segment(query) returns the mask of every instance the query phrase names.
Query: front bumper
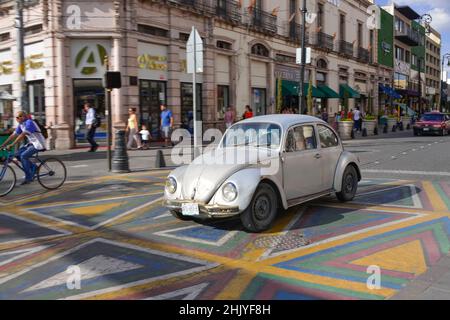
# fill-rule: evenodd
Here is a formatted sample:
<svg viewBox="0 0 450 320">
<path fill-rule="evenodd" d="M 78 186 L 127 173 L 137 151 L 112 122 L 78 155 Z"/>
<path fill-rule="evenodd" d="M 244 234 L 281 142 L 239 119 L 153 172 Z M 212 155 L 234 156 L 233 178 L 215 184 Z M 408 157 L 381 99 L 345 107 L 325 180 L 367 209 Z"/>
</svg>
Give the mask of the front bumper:
<svg viewBox="0 0 450 320">
<path fill-rule="evenodd" d="M 438 134 L 442 133 L 443 128 L 441 127 L 433 127 L 429 126 L 431 127 L 413 127 L 413 130 L 416 132 L 423 134 Z"/>
<path fill-rule="evenodd" d="M 218 218 L 234 216 L 240 213 L 239 206 L 229 206 L 207 205 L 202 203 L 198 203 L 200 215 L 193 217 L 204 218 Z M 192 201 L 178 200 L 164 200 L 164 206 L 171 210 L 179 211 L 181 214 L 182 210 L 182 203 L 196 203 Z"/>
</svg>

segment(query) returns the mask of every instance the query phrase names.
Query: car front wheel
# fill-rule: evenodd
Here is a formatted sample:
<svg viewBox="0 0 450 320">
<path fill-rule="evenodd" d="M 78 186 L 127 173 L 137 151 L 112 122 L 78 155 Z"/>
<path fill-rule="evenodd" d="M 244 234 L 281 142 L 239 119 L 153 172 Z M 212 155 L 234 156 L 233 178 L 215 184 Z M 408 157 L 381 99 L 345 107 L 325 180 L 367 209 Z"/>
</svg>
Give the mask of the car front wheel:
<svg viewBox="0 0 450 320">
<path fill-rule="evenodd" d="M 266 183 L 261 183 L 256 190 L 248 208 L 240 215 L 241 221 L 245 229 L 251 232 L 261 232 L 270 228 L 276 217 L 278 209 L 278 200 L 275 191 L 272 186 Z"/>
<path fill-rule="evenodd" d="M 355 196 L 357 190 L 358 178 L 356 170 L 352 165 L 349 165 L 345 170 L 343 175 L 342 182 L 342 187 L 341 192 L 336 193 L 337 198 L 342 202 L 352 201 Z"/>
</svg>

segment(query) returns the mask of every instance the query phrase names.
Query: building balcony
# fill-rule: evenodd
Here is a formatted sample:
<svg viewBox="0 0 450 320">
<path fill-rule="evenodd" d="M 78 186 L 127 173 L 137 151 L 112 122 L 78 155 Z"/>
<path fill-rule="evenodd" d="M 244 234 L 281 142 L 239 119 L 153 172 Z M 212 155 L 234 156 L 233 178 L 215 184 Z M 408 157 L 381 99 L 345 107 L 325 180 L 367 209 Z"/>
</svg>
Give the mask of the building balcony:
<svg viewBox="0 0 450 320">
<path fill-rule="evenodd" d="M 301 44 L 301 35 L 302 25 L 294 22 L 290 22 L 288 25 L 288 29 L 289 31 L 288 36 L 290 40 L 296 43 Z M 305 44 L 308 45 L 309 43 L 309 35 L 307 31 L 305 29 Z"/>
<path fill-rule="evenodd" d="M 406 28 L 404 31 L 395 30 L 395 38 L 400 41 L 409 46 L 419 46 L 420 44 L 420 37 L 419 32 L 410 28 Z"/>
<path fill-rule="evenodd" d="M 333 36 L 327 34 L 322 32 L 318 32 L 313 35 L 311 39 L 312 41 L 311 45 L 312 45 L 317 49 L 327 51 L 329 52 L 334 50 L 334 40 Z"/>
<path fill-rule="evenodd" d="M 250 18 L 250 26 L 253 30 L 265 33 L 275 34 L 277 31 L 277 17 L 267 12 L 257 8 L 249 9 L 247 8 L 246 10 Z"/>
<path fill-rule="evenodd" d="M 360 62 L 367 63 L 372 62 L 370 58 L 370 54 L 369 50 L 368 50 L 364 48 L 358 47 L 358 55 L 357 57 Z"/>
<path fill-rule="evenodd" d="M 341 41 L 338 41 L 338 53 L 348 57 L 353 57 L 353 44 L 343 40 L 339 40 Z"/>
<path fill-rule="evenodd" d="M 213 11 L 216 16 L 220 19 L 228 21 L 235 24 L 239 24 L 241 21 L 241 15 L 240 10 L 236 1 L 230 0 L 222 0 L 220 1 L 213 1 Z"/>
</svg>

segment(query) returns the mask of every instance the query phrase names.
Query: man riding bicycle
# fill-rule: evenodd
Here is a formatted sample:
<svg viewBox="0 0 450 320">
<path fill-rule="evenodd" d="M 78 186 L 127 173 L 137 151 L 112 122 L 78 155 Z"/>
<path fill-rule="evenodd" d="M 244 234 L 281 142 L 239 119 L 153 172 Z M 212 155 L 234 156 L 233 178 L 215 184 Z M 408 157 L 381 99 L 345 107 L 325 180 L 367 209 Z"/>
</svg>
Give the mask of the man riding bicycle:
<svg viewBox="0 0 450 320">
<path fill-rule="evenodd" d="M 16 118 L 19 124 L 15 131 L 11 135 L 0 147 L 0 149 L 7 145 L 6 149 L 11 149 L 22 141 L 27 137 L 28 143 L 21 147 L 15 155 L 21 162 L 25 173 L 25 178 L 21 185 L 27 184 L 33 181 L 33 178 L 36 172 L 37 166 L 30 161 L 31 157 L 40 151 L 45 150 L 45 139 L 38 126 L 24 111 L 18 111 Z M 12 143 L 8 145 L 9 141 L 13 141 Z"/>
</svg>

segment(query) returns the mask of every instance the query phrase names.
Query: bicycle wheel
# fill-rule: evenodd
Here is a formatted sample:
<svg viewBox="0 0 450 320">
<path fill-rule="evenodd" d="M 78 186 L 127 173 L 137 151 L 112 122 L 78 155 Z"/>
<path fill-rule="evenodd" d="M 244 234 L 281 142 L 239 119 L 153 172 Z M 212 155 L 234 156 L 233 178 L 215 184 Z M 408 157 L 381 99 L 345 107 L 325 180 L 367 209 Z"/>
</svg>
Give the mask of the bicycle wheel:
<svg viewBox="0 0 450 320">
<path fill-rule="evenodd" d="M 67 175 L 67 171 L 65 166 L 62 161 L 54 158 L 49 158 L 42 162 L 39 166 L 37 170 L 37 177 L 38 181 L 41 185 L 43 187 L 50 190 L 54 190 L 58 188 L 64 184 Z"/>
<path fill-rule="evenodd" d="M 14 188 L 16 184 L 16 176 L 15 172 L 12 168 L 12 167 L 8 165 L 1 167 L 0 174 L 0 197 L 5 196 L 11 192 Z"/>
</svg>

